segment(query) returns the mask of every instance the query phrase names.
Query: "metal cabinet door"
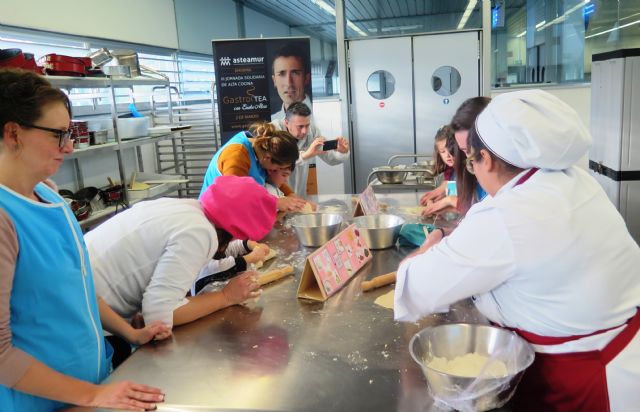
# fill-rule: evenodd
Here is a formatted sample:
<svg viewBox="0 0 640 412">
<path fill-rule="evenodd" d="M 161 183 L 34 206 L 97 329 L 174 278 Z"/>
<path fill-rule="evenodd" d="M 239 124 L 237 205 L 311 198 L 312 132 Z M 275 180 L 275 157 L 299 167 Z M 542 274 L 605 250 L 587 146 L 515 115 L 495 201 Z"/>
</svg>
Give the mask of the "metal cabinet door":
<svg viewBox="0 0 640 412">
<path fill-rule="evenodd" d="M 402 153 L 414 153 L 414 130 L 412 98 L 413 91 L 411 59 L 411 37 L 406 37 L 363 40 L 356 40 L 348 42 L 350 66 L 350 81 L 352 97 L 351 114 L 353 133 L 353 148 L 356 191 L 361 192 L 366 186 L 367 178 L 373 167 L 384 165 L 392 155 Z M 393 84 L 378 84 L 370 79 L 374 79 L 371 75 L 380 70 L 384 70 L 393 76 Z M 385 98 L 381 98 L 385 91 L 390 92 L 392 87 L 393 91 Z M 368 90 L 368 84 L 377 97 L 372 96 Z"/>
<path fill-rule="evenodd" d="M 440 126 L 449 123 L 456 110 L 462 102 L 469 98 L 478 96 L 480 92 L 479 72 L 480 62 L 479 57 L 480 49 L 479 32 L 475 31 L 455 33 L 433 34 L 413 37 L 415 100 L 416 134 L 416 142 L 417 152 L 421 154 L 432 153 L 435 133 Z"/>
</svg>

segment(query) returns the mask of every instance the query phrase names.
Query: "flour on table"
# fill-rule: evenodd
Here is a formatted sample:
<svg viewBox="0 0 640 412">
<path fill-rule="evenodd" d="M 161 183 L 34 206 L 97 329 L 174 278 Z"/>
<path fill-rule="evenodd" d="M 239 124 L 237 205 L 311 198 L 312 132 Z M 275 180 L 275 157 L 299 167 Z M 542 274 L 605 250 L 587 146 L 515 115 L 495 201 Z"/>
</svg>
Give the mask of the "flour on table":
<svg viewBox="0 0 640 412">
<path fill-rule="evenodd" d="M 263 263 L 277 256 L 277 252 L 273 249 L 270 248 L 268 253 L 266 257 L 263 260 L 259 261 L 254 264 L 255 269 L 258 269 L 260 268 L 265 264 Z"/>
<path fill-rule="evenodd" d="M 392 290 L 387 293 L 380 296 L 374 301 L 374 303 L 385 308 L 389 309 L 393 309 L 394 307 L 394 290 Z"/>
<path fill-rule="evenodd" d="M 417 216 L 421 216 L 422 212 L 425 208 L 421 206 L 416 206 L 412 207 L 400 207 L 399 210 L 404 213 L 411 215 Z"/>
<path fill-rule="evenodd" d="M 429 367 L 435 370 L 449 374 L 464 377 L 469 377 L 474 378 L 479 376 L 483 368 L 490 358 L 489 356 L 482 355 L 474 352 L 459 356 L 451 360 L 443 357 L 434 357 L 428 364 Z M 508 375 L 507 369 L 505 363 L 499 360 L 494 359 L 483 373 L 483 376 L 497 378 L 504 377 Z"/>
</svg>

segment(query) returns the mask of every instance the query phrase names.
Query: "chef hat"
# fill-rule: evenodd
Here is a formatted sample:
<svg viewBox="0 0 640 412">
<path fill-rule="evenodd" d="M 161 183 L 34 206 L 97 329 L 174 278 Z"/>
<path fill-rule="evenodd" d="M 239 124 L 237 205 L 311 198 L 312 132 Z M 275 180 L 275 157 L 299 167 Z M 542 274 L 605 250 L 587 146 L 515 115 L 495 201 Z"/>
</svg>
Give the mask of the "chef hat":
<svg viewBox="0 0 640 412">
<path fill-rule="evenodd" d="M 200 197 L 200 202 L 206 216 L 214 225 L 227 231 L 236 239 L 243 239 L 260 240 L 268 234 L 275 222 L 277 210 L 277 198 L 268 193 L 266 189 L 260 185 L 252 177 L 226 176 L 219 176 L 215 180 Z"/>
<path fill-rule="evenodd" d="M 573 165 L 586 154 L 591 144 L 591 136 L 580 120 L 578 114 L 569 106 L 554 96 L 541 90 L 527 90 L 502 94 L 494 98 L 478 117 L 475 126 L 481 140 L 498 157 L 510 164 L 522 168 L 536 167 L 545 169 L 560 170 L 565 169 Z"/>
</svg>

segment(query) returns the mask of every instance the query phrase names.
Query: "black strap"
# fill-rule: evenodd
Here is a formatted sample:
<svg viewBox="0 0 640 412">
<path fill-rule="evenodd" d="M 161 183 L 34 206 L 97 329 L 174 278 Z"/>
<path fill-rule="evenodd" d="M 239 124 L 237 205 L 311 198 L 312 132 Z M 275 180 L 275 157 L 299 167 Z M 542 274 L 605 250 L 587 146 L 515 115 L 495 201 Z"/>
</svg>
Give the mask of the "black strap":
<svg viewBox="0 0 640 412">
<path fill-rule="evenodd" d="M 610 168 L 600 163 L 597 163 L 589 159 L 589 168 L 595 172 L 603 175 L 615 181 L 635 181 L 640 180 L 640 170 L 632 171 L 617 171 Z"/>
</svg>

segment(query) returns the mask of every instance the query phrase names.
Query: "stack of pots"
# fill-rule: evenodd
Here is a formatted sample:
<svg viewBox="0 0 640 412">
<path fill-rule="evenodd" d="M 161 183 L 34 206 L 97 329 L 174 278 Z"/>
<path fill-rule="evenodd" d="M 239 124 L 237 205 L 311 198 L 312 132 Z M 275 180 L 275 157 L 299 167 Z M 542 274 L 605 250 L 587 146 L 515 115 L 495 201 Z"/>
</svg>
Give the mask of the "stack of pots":
<svg viewBox="0 0 640 412">
<path fill-rule="evenodd" d="M 70 129 L 72 130 L 71 138 L 74 139 L 74 149 L 81 149 L 89 147 L 90 139 L 87 121 L 72 120 Z"/>
</svg>

